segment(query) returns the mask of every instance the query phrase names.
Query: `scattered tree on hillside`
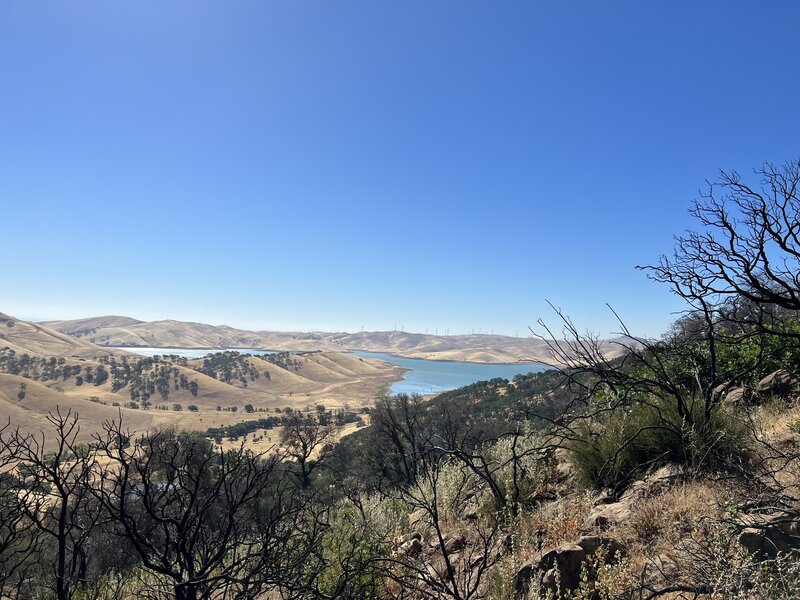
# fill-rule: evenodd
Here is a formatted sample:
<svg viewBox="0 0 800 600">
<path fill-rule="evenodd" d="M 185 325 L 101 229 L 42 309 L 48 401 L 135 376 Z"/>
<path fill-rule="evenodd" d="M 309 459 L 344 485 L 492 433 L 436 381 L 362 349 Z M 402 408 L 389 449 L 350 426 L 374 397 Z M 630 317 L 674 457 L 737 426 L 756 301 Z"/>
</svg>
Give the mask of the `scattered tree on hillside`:
<svg viewBox="0 0 800 600">
<path fill-rule="evenodd" d="M 99 386 L 105 383 L 108 379 L 109 375 L 107 370 L 101 365 L 95 370 L 94 383 L 95 386 Z"/>
<path fill-rule="evenodd" d="M 111 380 L 111 391 L 116 393 L 127 386 L 131 401 L 139 403 L 146 409 L 150 406 L 150 398 L 158 393 L 163 401 L 167 401 L 171 390 L 187 390 L 194 396 L 198 396 L 199 386 L 197 380 L 190 381 L 175 364 L 185 365 L 186 361 L 175 356 L 153 357 L 144 357 L 130 360 L 125 355 L 120 359 L 105 356 L 97 359 L 102 363 L 95 368 L 78 364 L 68 364 L 65 358 L 46 357 L 32 357 L 27 354 L 19 354 L 7 348 L 0 351 L 0 372 L 22 376 L 26 378 L 44 382 L 60 380 L 66 381 L 74 377 L 75 386 L 81 386 L 86 382 L 99 386 Z"/>
<path fill-rule="evenodd" d="M 297 355 L 287 352 L 277 352 L 279 353 L 267 354 L 260 357 L 261 359 L 271 363 L 283 369 L 288 370 L 299 371 L 302 367 L 302 362 L 293 357 Z"/>
<path fill-rule="evenodd" d="M 234 351 L 225 351 L 210 354 L 203 359 L 203 365 L 196 370 L 213 378 L 221 380 L 228 384 L 239 382 L 243 387 L 247 387 L 248 379 L 253 382 L 261 376 L 258 371 L 251 361 L 252 355 L 248 354 L 244 354 Z"/>
</svg>

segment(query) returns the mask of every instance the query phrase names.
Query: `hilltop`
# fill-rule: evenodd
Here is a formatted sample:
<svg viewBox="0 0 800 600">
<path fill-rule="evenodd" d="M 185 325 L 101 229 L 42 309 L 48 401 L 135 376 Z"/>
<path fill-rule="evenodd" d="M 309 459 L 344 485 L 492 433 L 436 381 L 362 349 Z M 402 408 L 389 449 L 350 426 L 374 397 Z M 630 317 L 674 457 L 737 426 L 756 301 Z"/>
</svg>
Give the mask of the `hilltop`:
<svg viewBox="0 0 800 600">
<path fill-rule="evenodd" d="M 332 350 L 355 350 L 388 353 L 403 357 L 477 362 L 482 363 L 551 362 L 553 357 L 546 343 L 539 339 L 483 334 L 461 335 L 437 335 L 391 331 L 347 333 L 343 332 L 295 332 L 249 331 L 227 326 L 169 320 L 148 322 L 120 316 L 103 316 L 69 321 L 51 321 L 41 323 L 64 334 L 102 346 L 126 347 L 233 348 L 265 349 L 285 351 Z M 615 348 L 612 340 L 604 346 L 612 355 Z"/>
<path fill-rule="evenodd" d="M 43 325 L 21 321 L 0 312 L 0 347 L 4 346 L 19 352 L 26 352 L 33 355 L 44 356 L 78 357 L 97 356 L 106 356 L 114 353 L 109 350 L 96 345 L 89 340 L 73 337 Z"/>
</svg>

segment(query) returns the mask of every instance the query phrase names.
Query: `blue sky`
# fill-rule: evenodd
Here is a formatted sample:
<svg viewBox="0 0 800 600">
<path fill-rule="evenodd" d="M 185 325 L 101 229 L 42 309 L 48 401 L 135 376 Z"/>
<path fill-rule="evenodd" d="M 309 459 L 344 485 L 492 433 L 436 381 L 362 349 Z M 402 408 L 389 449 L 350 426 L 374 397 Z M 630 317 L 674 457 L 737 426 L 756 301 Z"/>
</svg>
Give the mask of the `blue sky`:
<svg viewBox="0 0 800 600">
<path fill-rule="evenodd" d="M 747 172 L 765 160 L 781 161 L 799 156 L 797 45 L 800 5 L 794 2 L 494 2 L 459 0 L 430 2 L 253 2 L 4 2 L 0 4 L 0 198 L 5 271 L 0 283 L 0 310 L 24 318 L 71 318 L 101 314 L 125 314 L 145 319 L 175 318 L 258 328 L 342 330 L 383 329 L 520 332 L 548 313 L 545 298 L 564 308 L 581 326 L 604 334 L 616 330 L 604 303 L 612 304 L 636 332 L 661 334 L 681 304 L 633 268 L 671 250 L 673 235 L 692 225 L 686 210 L 705 180 L 724 168 Z"/>
</svg>

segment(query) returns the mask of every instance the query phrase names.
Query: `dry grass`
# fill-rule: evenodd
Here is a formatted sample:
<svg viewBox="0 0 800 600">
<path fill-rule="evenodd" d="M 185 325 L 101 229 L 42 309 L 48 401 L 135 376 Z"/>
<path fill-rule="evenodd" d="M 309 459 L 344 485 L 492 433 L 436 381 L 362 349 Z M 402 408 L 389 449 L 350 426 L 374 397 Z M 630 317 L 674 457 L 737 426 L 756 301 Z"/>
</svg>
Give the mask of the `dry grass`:
<svg viewBox="0 0 800 600">
<path fill-rule="evenodd" d="M 307 358 L 299 373 L 286 373 L 286 378 L 279 377 L 277 366 L 269 365 L 276 386 L 271 389 L 269 381 L 261 380 L 247 388 L 233 386 L 182 367 L 177 369 L 200 382 L 199 394 L 195 398 L 186 390 L 171 390 L 169 400 L 163 401 L 157 396 L 152 399 L 154 407 L 148 410 L 126 408 L 130 400 L 127 387 L 113 393 L 110 381 L 100 386 L 87 385 L 76 386 L 73 381 L 37 381 L 0 373 L 0 413 L 25 431 L 36 432 L 47 427 L 45 416 L 57 407 L 79 413 L 81 418 L 81 441 L 89 441 L 93 434 L 100 432 L 104 421 L 119 418 L 120 412 L 128 426 L 137 431 L 173 426 L 187 430 L 204 431 L 210 427 L 219 427 L 274 414 L 275 408 L 299 410 L 314 409 L 318 403 L 333 411 L 348 406 L 354 409 L 372 404 L 382 388 L 398 378 L 402 370 L 379 361 L 357 359 L 342 353 L 324 353 Z M 304 387 L 303 393 L 293 393 L 281 380 L 302 379 Z M 20 401 L 17 396 L 22 383 L 26 389 L 25 398 Z M 257 412 L 248 414 L 243 409 L 246 404 L 251 404 Z M 238 408 L 237 412 L 217 410 L 217 406 Z M 171 410 L 175 403 L 183 405 L 181 411 Z M 188 411 L 188 405 L 197 405 L 198 411 Z M 97 366 L 93 362 L 87 361 L 79 364 Z M 155 410 L 163 404 L 170 410 Z M 100 402 L 90 402 L 89 397 L 96 397 Z"/>
<path fill-rule="evenodd" d="M 223 438 L 221 443 L 215 445 L 224 450 L 237 449 L 243 444 L 248 448 L 258 453 L 265 453 L 269 454 L 281 451 L 281 440 L 283 427 L 277 427 L 267 430 L 258 430 L 248 434 L 238 439 Z M 327 438 L 325 443 L 334 444 L 344 437 L 353 433 L 362 427 L 359 423 L 349 423 L 348 424 L 334 428 L 331 436 Z M 313 459 L 317 457 L 322 448 L 318 447 L 311 457 Z"/>
<path fill-rule="evenodd" d="M 693 481 L 676 485 L 661 495 L 646 499 L 635 505 L 631 521 L 620 529 L 620 533 L 623 539 L 646 544 L 656 550 L 659 543 L 666 548 L 673 546 L 676 541 L 686 536 L 707 520 L 721 517 L 724 512 L 724 499 L 729 497 L 729 493 L 721 483 L 702 481 Z"/>
</svg>

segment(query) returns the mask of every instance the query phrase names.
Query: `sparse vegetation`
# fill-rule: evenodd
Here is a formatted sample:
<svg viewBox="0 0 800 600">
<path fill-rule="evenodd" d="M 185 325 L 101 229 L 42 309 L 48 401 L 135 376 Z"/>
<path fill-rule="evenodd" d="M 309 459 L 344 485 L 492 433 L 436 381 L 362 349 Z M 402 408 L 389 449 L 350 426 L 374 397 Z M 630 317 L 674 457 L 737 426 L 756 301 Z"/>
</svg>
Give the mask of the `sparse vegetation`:
<svg viewBox="0 0 800 600">
<path fill-rule="evenodd" d="M 335 427 L 364 421 L 356 409 L 331 410 L 323 404 L 275 409 L 275 415 L 207 429 L 203 434 L 164 429 L 135 433 L 110 420 L 88 446 L 77 442 L 77 415 L 52 413 L 42 438 L 5 426 L 0 436 L 0 595 L 33 598 L 169 597 L 179 599 L 284 597 L 296 599 L 415 598 L 466 600 L 721 598 L 765 600 L 800 597 L 800 345 L 797 230 L 800 219 L 800 162 L 763 169 L 767 190 L 756 193 L 736 176 L 722 175 L 723 199 L 711 192 L 694 210 L 704 230 L 678 239 L 676 253 L 647 270 L 687 301 L 687 311 L 660 340 L 635 337 L 620 320 L 623 352 L 610 358 L 600 340 L 580 333 L 570 319 L 556 310 L 566 341 L 542 322 L 540 332 L 560 362 L 549 372 L 481 382 L 427 400 L 415 395 L 381 395 L 369 411 L 369 425 L 333 445 Z M 170 389 L 192 390 L 184 366 L 159 357 L 133 363 L 109 358 L 98 364 L 73 364 L 3 351 L 0 358 L 4 371 L 36 380 L 81 378 L 84 385 L 132 386 L 130 408 L 144 407 L 156 391 L 166 400 Z M 260 377 L 249 356 L 233 352 L 205 358 L 202 373 L 243 387 Z M 264 358 L 280 368 L 298 370 L 302 362 L 286 353 Z M 254 453 L 243 441 L 263 440 L 280 427 L 268 451 Z M 254 404 L 220 406 L 217 411 L 256 413 Z M 114 539 L 115 552 L 101 551 Z"/>
</svg>

